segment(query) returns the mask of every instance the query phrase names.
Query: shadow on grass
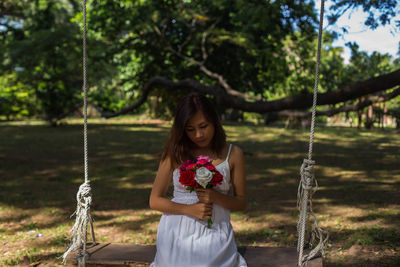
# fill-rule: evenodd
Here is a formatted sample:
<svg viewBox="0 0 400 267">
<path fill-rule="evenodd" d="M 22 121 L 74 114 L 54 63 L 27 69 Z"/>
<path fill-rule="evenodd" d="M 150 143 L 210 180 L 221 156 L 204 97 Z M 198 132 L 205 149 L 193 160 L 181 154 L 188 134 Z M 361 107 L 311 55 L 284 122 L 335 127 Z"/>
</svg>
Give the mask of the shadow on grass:
<svg viewBox="0 0 400 267">
<path fill-rule="evenodd" d="M 386 246 L 394 248 L 400 244 L 400 233 L 399 229 L 379 226 L 380 225 L 373 225 L 369 226 L 363 226 L 356 229 L 346 229 L 348 228 L 340 229 L 332 228 L 328 229 L 331 235 L 330 242 L 333 243 L 339 243 L 343 244 L 343 248 L 347 249 L 354 245 L 368 246 L 369 245 L 382 246 Z"/>
<path fill-rule="evenodd" d="M 123 232 L 134 231 L 141 230 L 145 230 L 146 225 L 159 219 L 160 217 L 159 215 L 155 214 L 152 214 L 148 215 L 143 215 L 143 218 L 142 218 L 138 220 L 129 220 L 102 224 L 102 227 L 112 226 L 113 227 L 117 227 Z M 96 219 L 100 221 L 104 219 L 103 216 L 96 215 Z"/>
<path fill-rule="evenodd" d="M 374 212 L 369 214 L 365 216 L 354 217 L 350 217 L 349 219 L 354 222 L 365 222 L 378 220 L 383 221 L 384 224 L 387 225 L 395 227 L 400 225 L 400 211 L 397 211 L 397 213 L 395 212 L 390 213 L 378 212 Z"/>
<path fill-rule="evenodd" d="M 3 126 L 0 150 L 4 156 L 0 164 L 3 180 L 0 189 L 8 194 L 0 195 L 0 202 L 26 209 L 50 206 L 63 207 L 74 207 L 75 195 L 79 186 L 83 182 L 82 129 L 80 125 L 68 125 L 58 128 L 52 128 L 44 126 Z M 106 124 L 94 124 L 89 127 L 89 177 L 91 181 L 96 208 L 103 210 L 118 208 L 123 209 L 146 209 L 151 186 L 158 166 L 159 154 L 163 147 L 167 129 L 158 125 L 136 125 Z M 318 197 L 327 199 L 331 204 L 346 205 L 363 205 L 387 203 L 400 204 L 399 198 L 400 180 L 380 181 L 377 172 L 381 170 L 400 176 L 400 169 L 395 159 L 385 159 L 385 155 L 394 155 L 394 146 L 379 147 L 383 144 L 388 144 L 390 140 L 386 137 L 366 141 L 354 141 L 339 145 L 333 140 L 323 139 L 315 143 L 313 157 L 317 159 L 316 176 L 323 188 L 317 192 Z M 268 204 L 256 206 L 257 210 L 267 207 L 270 201 L 279 202 L 284 206 L 290 206 L 296 202 L 297 185 L 299 177 L 299 168 L 307 150 L 307 143 L 297 139 L 304 139 L 308 133 L 300 131 L 281 131 L 264 142 L 254 141 L 243 136 L 237 144 L 250 155 L 246 158 L 250 196 L 258 203 L 264 202 Z M 341 138 L 360 138 L 360 132 L 352 130 L 346 131 L 339 129 L 323 129 L 322 134 L 340 135 Z M 357 181 L 357 179 L 344 179 L 337 171 L 357 172 L 371 181 Z M 321 168 L 329 170 L 334 168 L 333 173 L 321 172 Z M 283 212 L 279 207 L 274 206 L 274 212 Z M 246 127 L 250 129 L 261 132 L 257 127 Z"/>
</svg>

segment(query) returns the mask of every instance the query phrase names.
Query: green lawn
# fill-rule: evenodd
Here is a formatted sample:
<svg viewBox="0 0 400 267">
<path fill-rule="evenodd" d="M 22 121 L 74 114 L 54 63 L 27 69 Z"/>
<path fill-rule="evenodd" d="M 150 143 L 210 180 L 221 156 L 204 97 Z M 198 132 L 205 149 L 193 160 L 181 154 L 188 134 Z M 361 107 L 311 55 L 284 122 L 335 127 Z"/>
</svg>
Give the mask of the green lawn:
<svg viewBox="0 0 400 267">
<path fill-rule="evenodd" d="M 316 161 L 316 174 L 320 187 L 314 197 L 314 209 L 322 227 L 330 232 L 330 241 L 324 260 L 324 266 L 400 266 L 400 134 L 392 130 L 379 130 L 367 131 L 348 128 L 316 128 L 316 133 L 313 157 Z M 83 181 L 83 128 L 80 120 L 69 120 L 66 125 L 56 128 L 49 127 L 42 123 L 0 123 L 0 265 L 15 265 L 41 261 L 40 266 L 61 266 L 60 256 L 68 244 L 68 235 L 75 218 L 69 218 L 76 208 L 76 194 L 79 186 Z M 143 122 L 130 117 L 103 121 L 94 119 L 89 121 L 89 172 L 93 193 L 92 214 L 95 220 L 95 230 L 98 241 L 144 244 L 155 244 L 158 221 L 161 214 L 148 208 L 148 199 L 169 124 L 155 121 Z M 297 217 L 296 200 L 300 165 L 308 150 L 308 130 L 291 130 L 275 127 L 240 125 L 225 125 L 228 141 L 238 145 L 244 150 L 246 158 L 249 203 L 247 211 L 232 213 L 232 221 L 238 245 L 277 246 L 295 246 L 297 241 L 296 228 Z"/>
</svg>

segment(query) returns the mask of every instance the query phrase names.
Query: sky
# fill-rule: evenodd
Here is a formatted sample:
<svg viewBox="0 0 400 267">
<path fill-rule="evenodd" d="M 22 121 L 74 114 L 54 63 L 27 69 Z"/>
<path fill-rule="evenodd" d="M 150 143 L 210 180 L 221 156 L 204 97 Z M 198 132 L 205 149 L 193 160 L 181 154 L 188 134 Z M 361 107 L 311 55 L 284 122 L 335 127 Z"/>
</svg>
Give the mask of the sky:
<svg viewBox="0 0 400 267">
<path fill-rule="evenodd" d="M 356 42 L 359 46 L 359 51 L 366 51 L 369 55 L 374 51 L 384 54 L 385 53 L 389 53 L 394 58 L 400 57 L 397 53 L 399 52 L 400 33 L 400 29 L 396 28 L 394 21 L 396 20 L 400 20 L 400 12 L 398 12 L 397 16 L 391 20 L 391 25 L 379 26 L 377 29 L 373 30 L 364 25 L 364 21 L 368 15 L 362 11 L 362 7 L 345 12 L 334 25 L 327 25 L 328 21 L 325 15 L 324 20 L 324 30 L 332 31 L 333 30 L 337 30 L 341 27 L 346 27 L 349 32 L 339 37 L 332 43 L 336 47 L 344 47 L 344 51 L 343 56 L 346 62 L 348 62 L 351 54 L 350 49 L 344 45 L 348 42 Z M 327 0 L 325 6 L 325 14 L 331 3 L 331 1 Z M 316 0 L 316 7 L 319 13 L 320 1 Z"/>
</svg>

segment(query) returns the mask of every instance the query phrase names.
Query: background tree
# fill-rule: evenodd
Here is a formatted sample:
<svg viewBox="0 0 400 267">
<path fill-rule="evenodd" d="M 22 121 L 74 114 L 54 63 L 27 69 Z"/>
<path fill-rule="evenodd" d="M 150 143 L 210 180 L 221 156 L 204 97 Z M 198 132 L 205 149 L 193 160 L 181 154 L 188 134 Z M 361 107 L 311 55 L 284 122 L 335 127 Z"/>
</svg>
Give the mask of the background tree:
<svg viewBox="0 0 400 267">
<path fill-rule="evenodd" d="M 44 112 L 47 120 L 54 125 L 62 118 L 68 115 L 70 111 L 80 102 L 81 86 L 81 69 L 79 64 L 81 56 L 81 45 L 78 25 L 70 21 L 72 17 L 78 11 L 75 1 L 23 1 L 19 3 L 9 2 L 2 3 L 7 7 L 1 21 L 7 30 L 3 32 L 3 46 L 5 53 L 2 69 L 10 71 L 17 69 L 18 80 L 34 89 L 38 104 L 37 108 Z"/>
<path fill-rule="evenodd" d="M 317 24 L 313 1 L 296 2 L 285 0 L 269 2 L 261 1 L 206 0 L 194 1 L 119 0 L 88 1 L 88 57 L 89 97 L 106 118 L 129 112 L 144 112 L 151 105 L 157 116 L 171 112 L 175 98 L 188 90 L 199 90 L 212 96 L 223 113 L 228 108 L 244 111 L 263 113 L 288 109 L 292 111 L 306 111 L 310 105 L 315 59 L 316 34 L 315 29 Z M 79 0 L 57 1 L 16 1 L 6 0 L 0 4 L 0 30 L 2 54 L 1 75 L 15 72 L 17 81 L 33 89 L 38 103 L 36 109 L 38 114 L 44 113 L 49 121 L 54 124 L 75 110 L 81 102 L 81 27 L 82 15 Z M 338 103 L 346 103 L 363 95 L 391 89 L 400 82 L 400 71 L 379 66 L 381 75 L 362 76 L 365 81 L 360 83 L 351 72 L 358 69 L 345 66 L 340 54 L 342 48 L 335 48 L 331 45 L 335 35 L 325 32 L 321 72 L 321 92 L 320 103 L 336 109 Z M 378 6 L 372 3 L 352 1 L 335 1 L 334 11 L 364 5 L 369 12 L 376 7 L 390 20 L 392 12 L 398 6 L 383 0 L 377 2 L 390 4 Z M 145 101 L 150 94 L 152 100 L 150 104 Z"/>
<path fill-rule="evenodd" d="M 34 90 L 30 86 L 26 85 L 21 82 L 17 80 L 16 73 L 4 73 L 0 78 L 0 114 L 2 114 L 9 120 L 16 118 L 29 117 L 35 115 L 35 97 Z"/>
</svg>

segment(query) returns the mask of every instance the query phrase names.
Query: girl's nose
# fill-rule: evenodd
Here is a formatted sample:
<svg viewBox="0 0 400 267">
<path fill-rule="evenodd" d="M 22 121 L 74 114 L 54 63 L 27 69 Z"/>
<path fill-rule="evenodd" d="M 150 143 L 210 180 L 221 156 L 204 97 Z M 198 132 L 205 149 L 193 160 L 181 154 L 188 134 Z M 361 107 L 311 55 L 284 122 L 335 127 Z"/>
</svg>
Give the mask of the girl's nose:
<svg viewBox="0 0 400 267">
<path fill-rule="evenodd" d="M 203 136 L 203 132 L 201 130 L 197 130 L 196 133 L 196 138 L 199 138 Z"/>
</svg>

